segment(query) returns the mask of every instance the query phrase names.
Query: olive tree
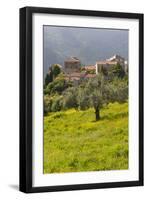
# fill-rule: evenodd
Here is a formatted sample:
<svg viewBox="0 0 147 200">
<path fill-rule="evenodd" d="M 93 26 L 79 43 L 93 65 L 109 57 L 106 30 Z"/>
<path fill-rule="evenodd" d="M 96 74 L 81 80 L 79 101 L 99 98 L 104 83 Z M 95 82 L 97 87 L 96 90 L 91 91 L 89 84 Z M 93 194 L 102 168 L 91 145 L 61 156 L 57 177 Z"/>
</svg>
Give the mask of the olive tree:
<svg viewBox="0 0 147 200">
<path fill-rule="evenodd" d="M 86 109 L 89 107 L 93 107 L 95 111 L 95 118 L 97 122 L 100 118 L 100 112 L 101 108 L 111 102 L 116 102 L 114 101 L 122 102 L 126 101 L 128 97 L 128 89 L 127 82 L 119 79 L 120 80 L 116 79 L 115 81 L 110 81 L 105 77 L 101 75 L 98 75 L 96 78 L 92 79 L 89 80 L 86 84 L 84 88 L 80 88 L 78 94 L 78 100 L 79 108 L 82 109 Z"/>
<path fill-rule="evenodd" d="M 77 109 L 78 105 L 77 100 L 77 88 L 75 87 L 70 87 L 66 89 L 63 93 L 63 109 L 66 109 L 73 108 Z"/>
<path fill-rule="evenodd" d="M 104 77 L 102 75 L 98 75 L 95 79 L 90 79 L 87 84 L 86 86 L 86 90 L 88 94 L 90 106 L 92 106 L 94 108 L 95 112 L 96 121 L 100 119 L 100 110 L 103 106 L 105 104 L 108 102 L 108 97 L 107 99 L 108 94 L 108 90 L 109 91 L 107 86 L 106 86 Z M 86 97 L 87 99 L 87 94 Z"/>
</svg>

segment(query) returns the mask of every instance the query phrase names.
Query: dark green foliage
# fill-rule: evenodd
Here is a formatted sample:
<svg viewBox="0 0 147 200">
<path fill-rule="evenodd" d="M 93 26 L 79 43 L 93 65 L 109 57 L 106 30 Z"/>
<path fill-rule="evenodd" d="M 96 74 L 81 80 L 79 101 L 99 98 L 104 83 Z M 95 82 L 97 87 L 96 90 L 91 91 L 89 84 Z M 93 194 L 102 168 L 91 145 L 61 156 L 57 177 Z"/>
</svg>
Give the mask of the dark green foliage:
<svg viewBox="0 0 147 200">
<path fill-rule="evenodd" d="M 108 75 L 108 71 L 106 67 L 102 66 L 101 67 L 101 71 L 105 77 L 106 76 Z"/>
<path fill-rule="evenodd" d="M 53 82 L 49 83 L 45 90 L 45 93 L 49 94 L 49 95 L 57 93 L 60 94 L 68 87 L 68 83 L 66 82 L 64 78 L 58 78 L 60 79 L 55 79 Z"/>
<path fill-rule="evenodd" d="M 125 76 L 125 72 L 121 65 L 119 63 L 115 65 L 111 68 L 110 73 L 111 75 L 111 73 L 115 76 L 119 78 L 123 78 Z"/>
<path fill-rule="evenodd" d="M 63 107 L 64 109 L 75 108 L 75 110 L 78 106 L 77 99 L 77 88 L 75 87 L 70 87 L 64 92 L 63 97 L 64 97 L 63 100 Z"/>
<path fill-rule="evenodd" d="M 45 88 L 46 88 L 48 84 L 52 82 L 61 72 L 61 69 L 60 68 L 57 64 L 55 65 L 50 66 L 49 71 L 46 75 L 45 80 Z"/>
<path fill-rule="evenodd" d="M 53 77 L 52 70 L 51 68 L 50 71 L 46 74 L 45 81 L 45 87 L 51 82 L 53 81 Z"/>
<path fill-rule="evenodd" d="M 52 65 L 52 69 L 53 79 L 54 79 L 61 73 L 61 69 L 60 69 L 59 65 L 55 64 L 56 65 Z"/>
</svg>

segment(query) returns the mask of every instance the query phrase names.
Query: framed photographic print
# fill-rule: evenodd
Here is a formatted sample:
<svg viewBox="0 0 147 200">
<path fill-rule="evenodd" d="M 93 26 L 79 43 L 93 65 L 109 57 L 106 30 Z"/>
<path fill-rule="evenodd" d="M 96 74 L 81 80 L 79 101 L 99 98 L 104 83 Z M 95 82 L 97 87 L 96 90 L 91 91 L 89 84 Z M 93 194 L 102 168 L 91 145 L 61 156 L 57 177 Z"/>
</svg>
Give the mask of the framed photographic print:
<svg viewBox="0 0 147 200">
<path fill-rule="evenodd" d="M 76 190 L 120 187 L 139 186 L 143 185 L 143 14 L 82 10 L 76 10 L 52 8 L 25 7 L 20 9 L 20 191 L 29 193 L 36 192 L 47 192 L 69 190 Z"/>
</svg>

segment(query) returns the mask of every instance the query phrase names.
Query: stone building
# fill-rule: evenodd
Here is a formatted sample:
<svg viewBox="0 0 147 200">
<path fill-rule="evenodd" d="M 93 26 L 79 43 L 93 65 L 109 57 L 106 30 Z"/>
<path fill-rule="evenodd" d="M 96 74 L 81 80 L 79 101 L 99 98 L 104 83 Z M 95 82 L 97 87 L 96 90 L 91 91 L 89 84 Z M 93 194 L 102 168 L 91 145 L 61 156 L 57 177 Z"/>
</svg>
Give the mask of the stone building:
<svg viewBox="0 0 147 200">
<path fill-rule="evenodd" d="M 114 56 L 110 58 L 103 61 L 97 61 L 96 63 L 96 67 L 95 65 L 96 69 L 96 74 L 100 73 L 102 70 L 103 68 L 103 70 L 107 70 L 111 69 L 111 67 L 117 64 L 120 64 L 126 73 L 127 73 L 128 69 L 128 65 L 124 58 L 118 55 L 114 55 Z"/>
<path fill-rule="evenodd" d="M 64 63 L 64 70 L 63 70 L 65 75 L 65 79 L 68 80 L 72 81 L 76 83 L 78 83 L 83 80 L 85 79 L 94 78 L 96 75 L 97 74 L 102 72 L 102 70 L 106 70 L 106 71 L 112 68 L 113 66 L 118 64 L 119 63 L 121 65 L 125 72 L 126 74 L 128 71 L 128 65 L 124 58 L 118 55 L 114 55 L 114 56 L 108 59 L 102 61 L 98 61 L 97 60 L 96 65 L 86 65 L 81 67 L 81 63 L 79 59 L 75 57 L 71 57 L 65 60 Z"/>
<path fill-rule="evenodd" d="M 96 77 L 96 74 L 89 74 L 86 72 L 76 72 L 72 73 L 66 74 L 64 76 L 67 81 L 72 81 L 75 85 L 86 79 L 92 78 Z"/>
<path fill-rule="evenodd" d="M 118 55 L 115 55 L 110 58 L 106 60 L 109 61 L 115 61 L 119 63 L 120 65 L 124 66 L 125 59 L 122 57 Z"/>
<path fill-rule="evenodd" d="M 67 59 L 64 61 L 64 67 L 65 73 L 68 73 L 79 72 L 81 67 L 81 64 L 79 59 L 75 57 L 71 57 Z"/>
</svg>

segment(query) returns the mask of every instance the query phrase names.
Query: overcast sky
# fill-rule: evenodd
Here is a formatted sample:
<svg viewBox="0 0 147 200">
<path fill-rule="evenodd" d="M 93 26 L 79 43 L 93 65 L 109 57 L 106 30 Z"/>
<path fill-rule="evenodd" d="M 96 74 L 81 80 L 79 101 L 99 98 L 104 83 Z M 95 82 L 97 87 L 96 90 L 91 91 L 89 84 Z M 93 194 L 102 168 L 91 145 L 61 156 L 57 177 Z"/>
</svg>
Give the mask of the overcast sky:
<svg viewBox="0 0 147 200">
<path fill-rule="evenodd" d="M 46 73 L 50 65 L 56 63 L 63 65 L 66 58 L 71 56 L 75 56 L 80 59 L 82 64 L 94 64 L 98 60 L 103 60 L 108 58 L 114 55 L 114 54 L 118 54 L 123 57 L 127 60 L 128 58 L 128 40 L 129 30 L 119 30 L 92 28 L 66 27 L 44 26 L 43 30 L 44 42 L 43 41 L 44 47 L 44 73 Z"/>
</svg>

